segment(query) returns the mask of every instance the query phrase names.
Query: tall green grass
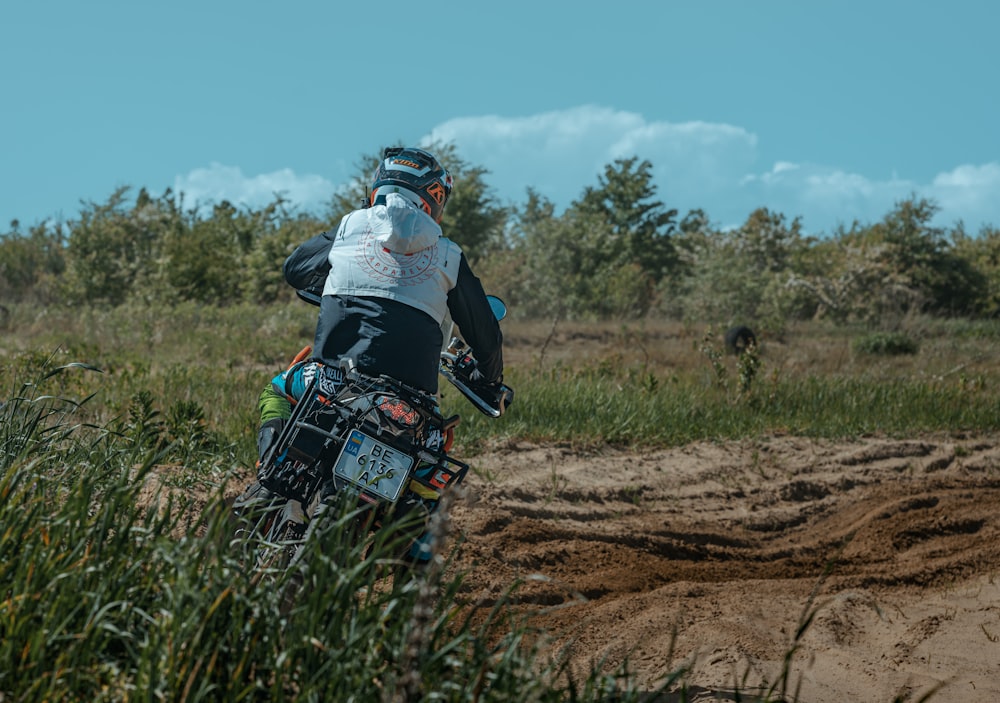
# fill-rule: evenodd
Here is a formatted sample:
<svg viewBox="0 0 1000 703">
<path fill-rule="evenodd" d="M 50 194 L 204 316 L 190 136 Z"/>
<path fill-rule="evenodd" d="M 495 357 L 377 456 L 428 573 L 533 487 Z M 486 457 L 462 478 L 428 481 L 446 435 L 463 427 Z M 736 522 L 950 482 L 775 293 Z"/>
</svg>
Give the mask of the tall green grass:
<svg viewBox="0 0 1000 703">
<path fill-rule="evenodd" d="M 780 433 L 829 438 L 850 437 L 876 433 L 898 436 L 935 432 L 994 432 L 1000 429 L 1000 390 L 991 379 L 884 379 L 872 377 L 834 378 L 819 376 L 757 379 L 746 392 L 737 392 L 707 377 L 678 378 L 631 374 L 627 367 L 609 375 L 579 369 L 561 368 L 542 373 L 528 373 L 515 369 L 506 378 L 519 391 L 512 412 L 498 423 L 465 411 L 460 436 L 473 446 L 499 439 L 572 442 L 586 445 L 611 444 L 635 447 L 674 446 L 705 439 L 724 440 Z M 460 410 L 460 403 L 449 397 L 445 407 Z"/>
<path fill-rule="evenodd" d="M 16 701 L 371 701 L 424 700 L 459 701 L 563 701 L 640 700 L 625 677 L 597 674 L 570 683 L 561 664 L 542 657 L 537 633 L 510 617 L 502 602 L 485 621 L 473 621 L 457 602 L 462 578 L 438 562 L 419 575 L 387 588 L 373 565 L 391 560 L 400 547 L 391 541 L 377 542 L 365 561 L 361 546 L 343 540 L 344 521 L 331 521 L 322 537 L 305 545 L 298 597 L 290 607 L 284 596 L 293 572 L 279 570 L 258 581 L 243 567 L 240 550 L 230 545 L 231 520 L 219 494 L 188 528 L 192 505 L 172 492 L 160 502 L 143 495 L 143 484 L 169 447 L 145 435 L 73 422 L 74 402 L 33 392 L 40 384 L 32 381 L 4 403 L 0 487 L 0 699 Z"/>
<path fill-rule="evenodd" d="M 645 354 L 627 361 L 617 354 L 551 363 L 509 363 L 505 378 L 517 391 L 512 411 L 498 422 L 482 416 L 442 380 L 444 412 L 462 414 L 456 449 L 469 455 L 488 444 L 519 439 L 644 447 L 681 444 L 704 439 L 736 439 L 770 433 L 793 433 L 823 437 L 847 437 L 873 433 L 899 435 L 932 432 L 995 432 L 1000 424 L 1000 370 L 985 363 L 997 326 L 949 321 L 929 323 L 912 332 L 923 339 L 919 354 L 893 358 L 864 354 L 852 359 L 843 332 L 815 325 L 785 346 L 813 356 L 795 362 L 768 352 L 768 340 L 751 360 L 725 355 L 721 339 L 708 339 L 656 355 L 652 338 L 641 343 Z M 82 415 L 95 424 L 140 423 L 133 416 L 147 414 L 145 429 L 173 440 L 188 434 L 187 454 L 176 448 L 170 460 L 184 466 L 209 461 L 208 473 L 254 464 L 257 395 L 267 382 L 311 338 L 316 309 L 299 303 L 266 307 L 243 305 L 226 308 L 129 306 L 112 310 L 43 311 L 31 317 L 23 307 L 15 307 L 11 335 L 0 341 L 0 389 L 15 389 L 29 369 L 81 362 L 101 369 L 101 374 L 68 373 L 49 379 L 49 393 L 66 397 L 95 396 Z"/>
</svg>

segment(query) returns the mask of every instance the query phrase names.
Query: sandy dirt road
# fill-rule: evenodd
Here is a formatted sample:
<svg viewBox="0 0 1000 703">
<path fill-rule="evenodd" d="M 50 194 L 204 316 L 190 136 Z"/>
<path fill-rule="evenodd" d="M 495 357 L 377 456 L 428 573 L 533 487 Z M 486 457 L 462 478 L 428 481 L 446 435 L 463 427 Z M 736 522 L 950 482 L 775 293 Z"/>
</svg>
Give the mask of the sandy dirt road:
<svg viewBox="0 0 1000 703">
<path fill-rule="evenodd" d="M 486 609 L 518 578 L 523 578 L 518 607 L 552 634 L 555 648 L 566 648 L 575 667 L 584 668 L 599 660 L 611 668 L 627 658 L 638 685 L 651 691 L 671 673 L 685 666 L 689 700 L 731 700 L 778 685 L 787 653 L 795 646 L 785 698 L 813 702 L 916 700 L 935 689 L 934 701 L 1000 701 L 1000 443 L 995 438 L 941 437 L 906 440 L 872 438 L 846 443 L 785 437 L 731 443 L 703 443 L 645 453 L 603 451 L 585 456 L 558 446 L 514 445 L 474 458 L 465 498 L 453 508 L 454 523 L 465 539 L 461 564 L 470 570 L 465 595 Z"/>
</svg>

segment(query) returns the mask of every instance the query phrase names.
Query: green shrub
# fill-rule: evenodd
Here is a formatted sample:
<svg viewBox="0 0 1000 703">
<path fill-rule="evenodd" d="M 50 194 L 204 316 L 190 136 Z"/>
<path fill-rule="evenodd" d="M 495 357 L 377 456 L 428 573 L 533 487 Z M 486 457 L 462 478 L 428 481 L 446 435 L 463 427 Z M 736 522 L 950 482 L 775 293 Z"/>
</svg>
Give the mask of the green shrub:
<svg viewBox="0 0 1000 703">
<path fill-rule="evenodd" d="M 919 351 L 919 342 L 904 333 L 882 332 L 877 332 L 864 335 L 855 339 L 852 345 L 854 350 L 859 353 L 875 355 L 888 356 L 913 355 Z"/>
</svg>

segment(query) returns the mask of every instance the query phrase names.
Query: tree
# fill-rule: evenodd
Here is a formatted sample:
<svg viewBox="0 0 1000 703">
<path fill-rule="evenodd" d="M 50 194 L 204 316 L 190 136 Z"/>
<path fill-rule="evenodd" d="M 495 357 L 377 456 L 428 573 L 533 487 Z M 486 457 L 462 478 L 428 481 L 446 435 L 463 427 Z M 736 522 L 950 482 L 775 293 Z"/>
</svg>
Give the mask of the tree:
<svg viewBox="0 0 1000 703">
<path fill-rule="evenodd" d="M 570 208 L 560 216 L 555 216 L 553 204 L 529 189 L 527 206 L 515 212 L 511 234 L 513 250 L 520 253 L 520 295 L 525 297 L 525 308 L 529 315 L 584 318 L 637 317 L 648 311 L 653 295 L 653 279 L 638 263 L 622 255 L 623 242 L 603 212 L 585 208 Z"/>
<path fill-rule="evenodd" d="M 982 274 L 957 255 L 944 230 L 930 224 L 938 208 L 932 200 L 916 197 L 899 202 L 883 220 L 856 234 L 854 238 L 867 250 L 868 258 L 876 264 L 884 281 L 881 290 L 881 308 L 876 314 L 890 313 L 927 312 L 950 314 L 966 314 L 975 312 L 986 291 L 986 281 Z"/>
<path fill-rule="evenodd" d="M 635 264 L 656 283 L 672 270 L 678 260 L 670 237 L 676 228 L 677 209 L 666 209 L 662 202 L 655 200 L 656 187 L 652 179 L 652 165 L 648 160 L 639 162 L 637 156 L 626 159 L 618 159 L 605 167 L 603 175 L 598 178 L 598 187 L 586 187 L 581 199 L 572 204 L 571 208 L 586 217 L 597 217 L 609 226 L 615 256 L 619 264 Z"/>
<path fill-rule="evenodd" d="M 963 241 L 960 229 L 949 236 L 944 229 L 930 226 L 938 207 L 930 200 L 912 198 L 898 203 L 881 221 L 869 226 L 853 225 L 850 230 L 839 232 L 829 240 L 818 242 L 804 258 L 823 263 L 822 267 L 814 265 L 811 271 L 793 277 L 791 285 L 808 292 L 816 301 L 816 313 L 839 321 L 855 319 L 891 326 L 910 313 L 928 312 L 938 314 L 975 314 L 983 308 L 988 298 L 988 281 L 984 273 L 957 249 L 954 242 Z"/>
<path fill-rule="evenodd" d="M 33 298 L 49 301 L 52 285 L 66 268 L 63 225 L 45 221 L 31 228 L 27 234 L 21 233 L 18 224 L 15 220 L 9 233 L 0 236 L 0 300 L 11 302 Z"/>
<path fill-rule="evenodd" d="M 952 237 L 955 255 L 959 261 L 965 262 L 983 277 L 983 292 L 976 307 L 979 312 L 991 317 L 1000 317 L 1000 228 L 986 227 L 975 237 L 968 236 L 960 226 L 953 232 Z"/>
<path fill-rule="evenodd" d="M 788 224 L 784 215 L 761 208 L 753 211 L 741 227 L 726 231 L 713 230 L 703 212 L 694 211 L 685 218 L 676 241 L 685 274 L 678 279 L 675 291 L 664 291 L 664 296 L 675 293 L 678 300 L 664 302 L 663 306 L 690 318 L 714 320 L 728 324 L 765 320 L 773 326 L 779 326 L 788 314 L 801 314 L 801 301 L 797 299 L 798 291 L 788 289 L 787 282 L 807 245 L 801 234 L 801 224 L 798 217 Z"/>
<path fill-rule="evenodd" d="M 505 247 L 504 230 L 509 213 L 508 209 L 498 204 L 491 188 L 486 182 L 487 169 L 470 164 L 459 156 L 454 145 L 447 143 L 437 143 L 426 147 L 452 175 L 455 185 L 445 210 L 441 224 L 445 236 L 459 244 L 471 262 L 476 262 L 493 252 Z M 327 215 L 331 223 L 338 223 L 343 216 L 367 203 L 373 175 L 385 148 L 380 148 L 375 154 L 365 157 L 355 164 L 356 173 L 347 186 L 333 195 Z"/>
<path fill-rule="evenodd" d="M 279 197 L 261 209 L 237 208 L 226 200 L 213 207 L 211 218 L 198 218 L 187 228 L 168 237 L 163 247 L 163 263 L 162 276 L 170 290 L 181 299 L 223 304 L 243 299 L 255 302 L 268 302 L 291 292 L 284 280 L 281 265 L 295 246 L 322 230 L 322 225 L 310 216 L 295 215 L 284 207 L 287 201 Z"/>
<path fill-rule="evenodd" d="M 441 224 L 445 235 L 460 245 L 471 263 L 477 264 L 491 254 L 506 248 L 504 232 L 509 216 L 509 209 L 498 204 L 492 189 L 484 178 L 490 173 L 486 168 L 472 165 L 459 157 L 453 145 L 443 144 L 429 147 L 453 177 L 454 187 L 443 216 Z"/>
<path fill-rule="evenodd" d="M 185 225 L 183 216 L 169 189 L 159 198 L 151 198 L 145 189 L 141 189 L 134 206 L 130 209 L 126 205 L 127 187 L 120 187 L 102 204 L 88 203 L 82 211 L 79 220 L 68 222 L 67 267 L 63 288 L 67 298 L 74 303 L 90 302 L 117 305 L 134 293 L 147 297 L 152 293 L 149 286 L 159 264 L 160 248 L 167 233 L 183 229 Z"/>
<path fill-rule="evenodd" d="M 270 228 L 256 237 L 252 250 L 243 257 L 239 282 L 240 292 L 243 299 L 255 303 L 268 303 L 279 299 L 292 297 L 292 289 L 284 279 L 282 264 L 295 247 L 324 229 L 323 223 L 307 215 L 281 218 L 276 228 Z"/>
<path fill-rule="evenodd" d="M 224 304 L 233 300 L 239 289 L 243 267 L 238 263 L 250 242 L 244 244 L 244 237 L 253 237 L 238 220 L 251 219 L 243 215 L 227 200 L 213 206 L 213 213 L 210 218 L 198 220 L 166 237 L 162 247 L 162 277 L 172 293 L 180 299 Z"/>
<path fill-rule="evenodd" d="M 491 251 L 489 256 L 477 261 L 476 272 L 487 291 L 504 299 L 515 314 L 526 317 L 548 316 L 559 306 L 551 304 L 555 291 L 548 289 L 551 277 L 547 275 L 538 276 L 537 268 L 544 268 L 544 262 L 548 257 L 549 251 L 544 244 L 539 245 L 537 240 L 546 238 L 544 232 L 557 221 L 554 204 L 529 187 L 526 201 L 522 206 L 512 208 L 507 219 L 507 231 L 504 236 L 505 247 Z"/>
</svg>

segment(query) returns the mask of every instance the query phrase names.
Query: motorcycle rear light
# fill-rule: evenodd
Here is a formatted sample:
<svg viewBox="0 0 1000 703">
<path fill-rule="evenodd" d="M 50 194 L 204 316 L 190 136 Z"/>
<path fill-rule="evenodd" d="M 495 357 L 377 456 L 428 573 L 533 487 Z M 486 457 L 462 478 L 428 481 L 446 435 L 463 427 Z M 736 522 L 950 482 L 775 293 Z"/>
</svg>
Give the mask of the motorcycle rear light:
<svg viewBox="0 0 1000 703">
<path fill-rule="evenodd" d="M 414 427 L 419 424 L 420 418 L 420 414 L 407 403 L 397 398 L 383 396 L 376 401 L 376 405 L 385 416 L 397 424 L 406 427 Z"/>
</svg>

